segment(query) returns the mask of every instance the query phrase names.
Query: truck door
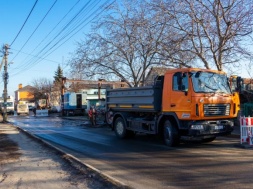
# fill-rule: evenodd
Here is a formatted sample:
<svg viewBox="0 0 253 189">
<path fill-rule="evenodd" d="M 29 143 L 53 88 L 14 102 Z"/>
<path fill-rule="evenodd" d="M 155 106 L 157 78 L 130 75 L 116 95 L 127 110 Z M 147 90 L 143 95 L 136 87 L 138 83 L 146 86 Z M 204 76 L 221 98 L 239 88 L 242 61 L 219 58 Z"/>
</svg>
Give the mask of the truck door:
<svg viewBox="0 0 253 189">
<path fill-rule="evenodd" d="M 81 109 L 82 107 L 82 95 L 80 94 L 76 94 L 76 104 L 78 109 Z"/>
<path fill-rule="evenodd" d="M 188 73 L 177 72 L 172 75 L 172 85 L 168 86 L 169 87 L 170 87 L 168 91 L 168 110 L 176 113 L 179 119 L 189 119 L 191 115 L 191 90 L 189 90 L 189 77 Z"/>
</svg>

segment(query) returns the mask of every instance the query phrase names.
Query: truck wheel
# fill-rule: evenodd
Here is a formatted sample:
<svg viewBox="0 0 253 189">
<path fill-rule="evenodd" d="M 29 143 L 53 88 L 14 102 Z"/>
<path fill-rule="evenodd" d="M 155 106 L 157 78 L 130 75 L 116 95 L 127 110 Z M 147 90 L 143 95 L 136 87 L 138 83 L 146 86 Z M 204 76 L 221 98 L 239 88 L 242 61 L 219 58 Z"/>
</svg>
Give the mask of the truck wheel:
<svg viewBox="0 0 253 189">
<path fill-rule="evenodd" d="M 166 120 L 164 124 L 164 131 L 163 133 L 164 141 L 166 145 L 171 147 L 179 145 L 180 142 L 178 130 L 175 126 L 173 126 L 169 120 Z"/>
<path fill-rule="evenodd" d="M 113 121 L 113 112 L 111 111 L 107 111 L 105 114 L 105 120 L 107 124 L 111 125 Z"/>
<path fill-rule="evenodd" d="M 124 121 L 122 117 L 118 117 L 115 122 L 114 125 L 114 130 L 117 137 L 122 138 L 126 138 L 127 135 L 126 128 Z"/>
</svg>

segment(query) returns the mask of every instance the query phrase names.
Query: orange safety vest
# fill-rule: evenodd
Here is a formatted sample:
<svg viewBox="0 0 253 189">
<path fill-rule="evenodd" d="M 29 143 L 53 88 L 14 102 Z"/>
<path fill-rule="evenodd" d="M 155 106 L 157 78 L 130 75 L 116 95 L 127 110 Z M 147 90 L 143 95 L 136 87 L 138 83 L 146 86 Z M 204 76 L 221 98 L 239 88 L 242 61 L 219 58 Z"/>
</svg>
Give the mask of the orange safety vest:
<svg viewBox="0 0 253 189">
<path fill-rule="evenodd" d="M 93 113 L 91 109 L 90 109 L 88 113 L 89 117 L 93 117 L 92 116 Z"/>
</svg>

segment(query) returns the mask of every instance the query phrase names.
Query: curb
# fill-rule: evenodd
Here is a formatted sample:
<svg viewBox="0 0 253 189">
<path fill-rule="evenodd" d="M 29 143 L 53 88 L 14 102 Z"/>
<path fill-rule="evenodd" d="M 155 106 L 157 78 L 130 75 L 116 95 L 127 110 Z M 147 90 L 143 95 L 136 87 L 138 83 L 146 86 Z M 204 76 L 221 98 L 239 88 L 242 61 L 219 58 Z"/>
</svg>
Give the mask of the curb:
<svg viewBox="0 0 253 189">
<path fill-rule="evenodd" d="M 98 174 L 98 176 L 102 178 L 104 181 L 109 182 L 116 187 L 120 189 L 132 189 L 131 187 L 120 181 L 106 174 L 94 167 L 88 164 L 81 162 L 79 159 L 72 155 L 67 153 L 53 145 L 40 138 L 17 126 L 10 122 L 7 122 L 11 125 L 16 128 L 23 133 L 29 137 L 36 140 L 41 143 L 50 148 L 54 150 L 58 153 L 63 156 L 62 158 L 69 162 L 74 168 L 80 170 L 80 169 L 84 169 L 91 172 L 90 176 L 92 177 L 94 174 Z"/>
</svg>

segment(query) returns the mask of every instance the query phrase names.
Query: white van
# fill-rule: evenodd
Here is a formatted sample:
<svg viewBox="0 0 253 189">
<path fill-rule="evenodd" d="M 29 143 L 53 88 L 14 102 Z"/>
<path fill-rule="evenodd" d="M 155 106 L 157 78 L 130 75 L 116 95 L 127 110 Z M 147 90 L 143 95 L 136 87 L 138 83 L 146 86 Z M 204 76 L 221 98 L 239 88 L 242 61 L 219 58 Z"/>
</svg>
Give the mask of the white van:
<svg viewBox="0 0 253 189">
<path fill-rule="evenodd" d="M 14 102 L 8 100 L 6 103 L 6 108 L 7 114 L 12 114 L 13 116 L 14 112 Z M 2 113 L 4 110 L 4 102 L 1 102 Z"/>
<path fill-rule="evenodd" d="M 17 115 L 24 114 L 25 114 L 29 115 L 29 111 L 28 104 L 18 104 L 17 107 Z"/>
<path fill-rule="evenodd" d="M 14 114 L 14 99 L 12 97 L 8 97 L 6 103 L 4 103 L 4 98 L 0 97 L 0 104 L 2 109 L 2 113 L 3 112 L 6 105 L 6 113 L 9 114 Z"/>
</svg>

